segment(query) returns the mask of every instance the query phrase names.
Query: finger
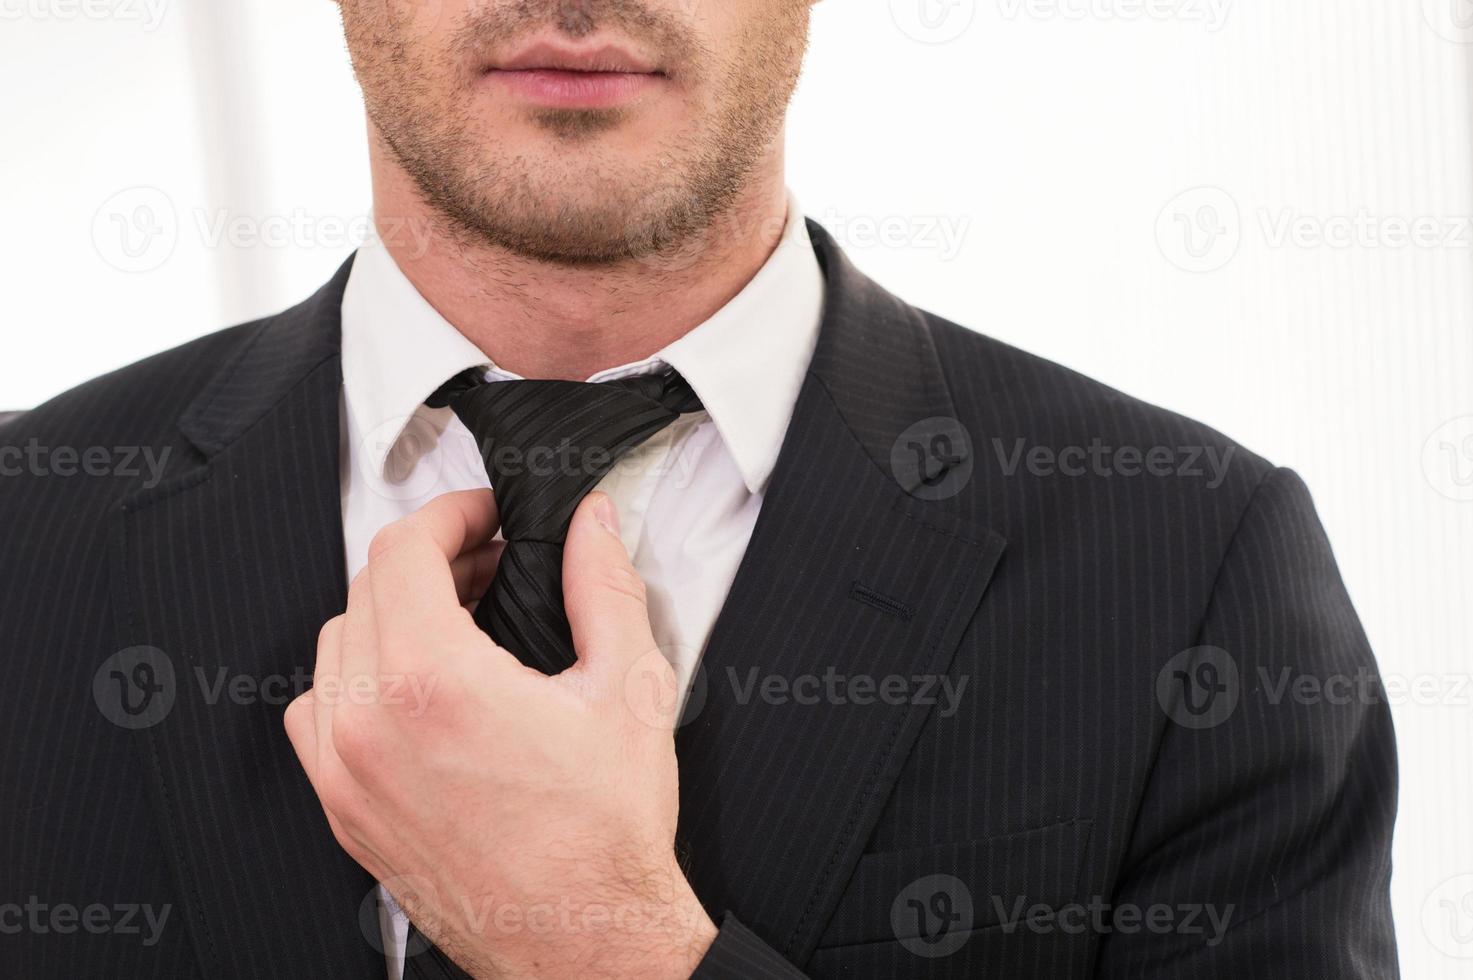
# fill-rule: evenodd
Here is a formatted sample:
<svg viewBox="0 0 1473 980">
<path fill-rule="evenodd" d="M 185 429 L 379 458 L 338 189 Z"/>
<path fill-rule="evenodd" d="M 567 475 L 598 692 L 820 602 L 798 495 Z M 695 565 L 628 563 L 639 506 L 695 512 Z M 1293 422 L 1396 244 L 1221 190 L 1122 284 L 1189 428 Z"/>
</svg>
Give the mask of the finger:
<svg viewBox="0 0 1473 980">
<path fill-rule="evenodd" d="M 338 701 L 342 684 L 340 665 L 342 640 L 345 623 L 345 616 L 338 616 L 329 620 L 323 627 L 320 633 L 310 701 L 314 727 L 314 771 L 322 772 L 324 756 L 332 751 L 332 708 Z"/>
<path fill-rule="evenodd" d="M 361 678 L 378 678 L 378 636 L 370 570 L 364 567 L 354 578 L 349 588 L 346 610 L 342 617 L 338 668 L 343 686 L 362 683 Z"/>
<path fill-rule="evenodd" d="M 317 747 L 313 699 L 312 692 L 308 691 L 294 699 L 287 707 L 283 721 L 288 737 L 307 776 L 314 789 L 317 785 Z"/>
<path fill-rule="evenodd" d="M 469 625 L 470 621 L 459 598 L 450 562 L 462 553 L 488 543 L 498 524 L 494 498 L 489 490 L 444 494 L 409 516 L 381 530 L 370 547 L 369 563 L 371 590 L 380 644 L 380 659 L 416 655 L 426 649 L 425 638 L 441 637 L 451 624 Z"/>
<path fill-rule="evenodd" d="M 618 534 L 618 517 L 612 501 L 602 493 L 592 493 L 580 504 L 571 522 L 564 551 L 563 576 L 565 604 L 581 669 L 609 678 L 621 678 L 642 658 L 656 650 L 649 623 L 645 589 Z"/>
<path fill-rule="evenodd" d="M 487 591 L 495 574 L 504 545 L 502 541 L 493 541 L 463 553 L 450 562 L 458 600 L 465 605 L 481 598 Z"/>
</svg>

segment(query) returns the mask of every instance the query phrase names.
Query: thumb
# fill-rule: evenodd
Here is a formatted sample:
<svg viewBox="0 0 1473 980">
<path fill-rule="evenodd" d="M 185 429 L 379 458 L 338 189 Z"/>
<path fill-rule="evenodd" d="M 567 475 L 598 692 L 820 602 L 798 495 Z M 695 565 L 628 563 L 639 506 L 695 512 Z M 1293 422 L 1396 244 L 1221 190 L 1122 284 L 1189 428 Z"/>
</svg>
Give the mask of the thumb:
<svg viewBox="0 0 1473 980">
<path fill-rule="evenodd" d="M 597 492 L 589 494 L 577 508 L 567 534 L 563 562 L 563 584 L 565 604 L 580 669 L 618 679 L 636 662 L 657 649 L 649 623 L 645 585 L 634 568 L 620 536 L 617 512 L 609 496 Z"/>
</svg>

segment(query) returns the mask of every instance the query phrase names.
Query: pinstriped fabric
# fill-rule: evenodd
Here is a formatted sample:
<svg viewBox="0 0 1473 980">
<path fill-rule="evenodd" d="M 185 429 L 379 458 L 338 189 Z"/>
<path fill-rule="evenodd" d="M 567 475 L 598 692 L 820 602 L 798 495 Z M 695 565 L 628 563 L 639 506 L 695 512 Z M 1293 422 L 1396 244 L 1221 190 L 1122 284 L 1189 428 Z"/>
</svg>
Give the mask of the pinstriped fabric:
<svg viewBox="0 0 1473 980">
<path fill-rule="evenodd" d="M 626 378 L 599 384 L 535 380 L 486 383 L 474 371 L 466 372 L 437 391 L 427 402 L 431 407 L 451 407 L 477 440 L 496 497 L 505 546 L 492 587 L 476 609 L 475 622 L 526 665 L 551 675 L 572 667 L 577 658 L 563 601 L 562 578 L 563 547 L 572 516 L 579 503 L 624 455 L 687 413 L 700 410 L 700 402 L 686 381 L 674 370 L 657 375 Z"/>
<path fill-rule="evenodd" d="M 1396 976 L 1386 877 L 1395 800 L 1394 745 L 1384 699 L 1377 699 L 1374 666 L 1302 483 L 1203 426 L 1140 403 L 1079 375 L 930 317 L 924 328 L 973 446 L 975 471 L 963 490 L 933 506 L 970 525 L 986 525 L 1008 541 L 1006 552 L 948 672 L 948 681 L 970 684 L 955 713 L 930 712 L 812 956 L 796 958 L 813 976 L 1208 977 Z M 895 394 L 903 409 L 887 411 L 894 380 L 886 368 L 918 357 L 906 309 L 850 283 L 831 303 L 841 319 L 860 318 L 847 299 L 875 314 L 839 344 L 823 341 L 813 366 L 854 436 L 880 464 L 899 431 L 936 411 L 910 387 Z M 979 925 L 957 952 L 931 959 L 902 943 L 886 917 L 905 880 L 936 869 L 937 855 L 969 891 Z M 1227 722 L 1202 734 L 1171 720 L 1156 697 L 1157 679 L 1172 657 L 1203 644 L 1228 650 L 1241 670 L 1240 707 Z M 1049 903 L 1127 909 L 1127 926 L 1030 927 L 1001 913 L 1064 879 L 1076 883 Z M 1043 449 L 1046 457 L 1096 444 L 1110 449 L 1170 450 L 1172 466 L 1160 476 L 1127 466 L 1067 473 L 1015 455 Z M 1258 680 L 1287 669 L 1310 680 L 1366 676 L 1370 693 L 1352 704 L 1287 705 Z M 783 761 L 810 773 L 843 753 L 842 737 L 825 740 L 784 721 L 790 747 Z M 765 918 L 783 905 L 781 878 L 772 889 L 725 904 L 778 949 L 794 952 Z M 1160 904 L 1196 919 L 1164 931 L 1129 926 L 1128 913 Z M 791 531 L 835 504 L 812 474 L 792 494 L 811 501 Z M 683 779 L 723 779 L 706 752 L 682 745 Z M 766 801 L 761 818 L 781 822 L 823 791 Z M 760 651 L 780 646 L 780 627 L 759 623 L 744 630 L 744 644 Z M 1334 857 L 1303 845 L 1315 827 L 1346 844 Z M 1092 823 L 1088 836 L 1029 833 L 1082 819 Z M 1220 840 L 1214 851 L 1175 844 L 1173 834 Z M 735 785 L 720 802 L 758 820 Z M 712 742 L 753 742 L 754 731 L 743 724 Z M 1229 919 L 1221 937 L 1201 927 L 1209 910 Z M 1235 573 L 1257 587 L 1225 597 Z M 1276 544 L 1250 531 L 1262 522 L 1277 527 Z M 1278 887 L 1298 878 L 1306 890 L 1293 900 Z M 714 833 L 728 853 L 736 821 Z M 836 643 L 831 661 L 853 666 L 852 654 Z M 828 267 L 831 282 L 850 276 L 841 261 Z M 1257 832 L 1234 833 L 1247 811 Z M 808 458 L 833 458 L 814 441 Z M 773 844 L 771 865 L 782 868 L 781 847 Z M 773 723 L 750 706 L 751 724 Z M 717 821 L 696 809 L 682 819 Z M 1189 758 L 1172 751 L 1183 744 L 1197 747 Z M 1331 867 L 1339 885 L 1320 880 Z"/>
<path fill-rule="evenodd" d="M 93 693 L 94 678 L 119 647 L 113 624 L 117 605 L 110 586 L 106 528 L 120 500 L 150 483 L 170 480 L 197 463 L 198 455 L 173 429 L 176 420 L 241 338 L 238 330 L 207 337 L 77 388 L 7 423 L 0 433 L 0 449 L 32 454 L 19 471 L 0 477 L 0 644 L 7 678 L 0 691 L 0 850 L 0 902 L 36 906 L 37 919 L 27 913 L 20 929 L 0 937 L 0 974 L 19 977 L 193 977 L 198 970 L 166 854 L 169 831 L 153 811 L 139 733 L 122 729 L 101 711 Z M 61 464 L 59 452 L 106 452 L 107 465 L 91 470 Z M 83 914 L 107 916 L 105 928 L 84 927 Z"/>
<path fill-rule="evenodd" d="M 721 921 L 719 937 L 692 975 L 691 980 L 731 980 L 738 977 L 747 980 L 802 980 L 805 974 L 773 951 L 770 947 L 731 914 Z"/>
<path fill-rule="evenodd" d="M 128 977 L 366 976 L 365 964 L 383 963 L 356 926 L 356 911 L 373 883 L 336 849 L 282 742 L 281 708 L 309 672 L 316 629 L 342 602 L 341 533 L 337 525 L 337 379 L 332 321 L 320 315 L 340 295 L 341 275 L 313 302 L 278 318 L 212 335 L 83 386 L 29 412 L 0 431 L 0 449 L 107 450 L 111 468 L 72 472 L 51 461 L 0 480 L 0 539 L 4 539 L 0 636 L 10 682 L 0 687 L 0 780 L 0 902 L 36 900 L 40 922 L 0 938 L 0 974 L 27 978 Z M 172 665 L 171 706 L 154 726 L 133 730 L 94 686 L 115 654 L 140 645 L 152 646 Z M 181 433 L 225 390 L 243 407 L 234 441 L 212 437 L 213 457 Z"/>
<path fill-rule="evenodd" d="M 1376 977 L 1397 975 L 1386 880 L 1395 797 L 1395 761 L 1389 714 L 1376 686 L 1374 665 L 1302 483 L 1196 423 L 1156 410 L 1041 360 L 933 320 L 940 359 L 976 447 L 978 469 L 967 491 L 947 502 L 967 519 L 984 520 L 1008 538 L 1008 552 L 952 669 L 953 681 L 969 676 L 976 703 L 949 719 L 932 714 L 869 845 L 872 854 L 909 853 L 939 840 L 1014 841 L 1018 830 L 1076 816 L 1115 813 L 1122 819 L 1097 821 L 1088 843 L 1023 841 L 990 864 L 993 874 L 963 875 L 978 902 L 1010 904 L 1021 893 L 994 889 L 1007 866 L 1083 866 L 1075 898 L 1143 909 L 1159 903 L 1230 913 L 1228 938 L 1209 947 L 1203 935 L 1089 928 L 1081 935 L 993 926 L 974 934 L 960 952 L 931 963 L 890 942 L 853 943 L 854 928 L 837 918 L 809 968 L 818 975 L 1225 977 L 1246 975 Z M 1229 721 L 1203 734 L 1170 721 L 1152 693 L 1159 673 L 1173 656 L 1202 644 L 1229 650 L 1241 673 L 1240 705 Z M 1173 447 L 1198 455 L 1200 475 L 1038 472 L 1009 461 L 1021 439 L 1026 447 Z M 1365 678 L 1370 693 L 1350 704 L 1298 704 L 1275 688 L 1286 670 L 1295 679 Z M 1204 458 L 1208 451 L 1228 460 L 1218 484 Z M 1328 845 L 1305 848 L 1325 830 L 1342 846 L 1331 859 Z M 1308 890 L 1291 900 L 1294 877 Z"/>
<path fill-rule="evenodd" d="M 1367 980 L 1398 975 L 1386 888 L 1395 797 L 1394 742 L 1373 661 L 1303 483 L 1215 432 L 906 306 L 858 274 L 816 225 L 812 234 L 828 279 L 823 333 L 749 548 L 704 657 L 704 681 L 677 736 L 681 799 L 679 847 L 693 887 L 721 928 L 699 977 L 938 977 Z M 1 786 L 0 893 L 63 900 L 167 904 L 175 911 L 151 947 L 128 935 L 27 930 L 0 945 L 0 971 L 19 976 L 381 977 L 384 962 L 357 917 L 374 888 L 339 852 L 281 734 L 279 705 L 183 701 L 151 731 L 127 732 L 101 718 L 90 690 L 99 663 L 125 643 L 154 643 L 185 668 L 266 676 L 308 667 L 315 626 L 341 604 L 335 298 L 342 276 L 315 300 L 278 318 L 211 337 L 85 386 L 0 428 L 0 448 L 134 444 L 173 450 L 161 482 L 24 475 L 0 479 L 0 540 L 5 557 L 0 642 L 12 682 L 0 687 Z M 911 426 L 939 415 L 970 436 L 964 480 L 934 495 L 891 457 Z M 1181 710 L 1192 690 L 1161 696 L 1179 656 L 1215 647 L 1236 672 L 1230 711 L 1208 724 Z M 938 682 L 899 700 L 876 696 L 887 677 Z M 826 675 L 875 682 L 803 698 Z M 1147 928 L 1146 911 L 1171 909 L 1170 928 Z M 1155 473 L 1140 463 L 1158 448 L 1171 464 Z M 1296 696 L 1307 679 L 1335 696 Z M 1104 919 L 1057 917 L 1098 906 Z"/>
</svg>

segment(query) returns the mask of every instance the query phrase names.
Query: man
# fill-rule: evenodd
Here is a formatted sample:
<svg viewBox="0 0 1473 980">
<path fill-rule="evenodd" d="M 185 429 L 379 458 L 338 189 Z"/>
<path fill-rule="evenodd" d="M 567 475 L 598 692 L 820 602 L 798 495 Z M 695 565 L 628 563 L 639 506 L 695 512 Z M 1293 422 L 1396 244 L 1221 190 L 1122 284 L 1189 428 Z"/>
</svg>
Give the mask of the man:
<svg viewBox="0 0 1473 980">
<path fill-rule="evenodd" d="M 782 125 L 809 29 L 807 0 L 340 0 L 368 113 L 377 236 L 317 295 L 286 313 L 221 332 L 91 382 L 0 425 L 5 590 L 0 921 L 5 975 L 35 977 L 1395 977 L 1387 893 L 1395 788 L 1393 736 L 1372 659 L 1302 482 L 1213 432 L 908 306 L 860 275 L 784 192 Z M 1365 680 L 1351 698 L 1301 697 L 1305 680 Z"/>
</svg>

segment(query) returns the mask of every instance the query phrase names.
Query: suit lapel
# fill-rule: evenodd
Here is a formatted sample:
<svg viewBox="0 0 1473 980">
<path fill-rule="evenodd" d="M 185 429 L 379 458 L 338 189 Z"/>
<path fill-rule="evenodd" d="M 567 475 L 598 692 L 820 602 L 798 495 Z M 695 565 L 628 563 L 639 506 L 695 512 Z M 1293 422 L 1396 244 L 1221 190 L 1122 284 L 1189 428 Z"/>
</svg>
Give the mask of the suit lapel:
<svg viewBox="0 0 1473 980">
<path fill-rule="evenodd" d="M 285 704 L 310 683 L 319 626 L 343 608 L 346 592 L 339 496 L 339 310 L 348 266 L 305 305 L 257 325 L 235 360 L 224 367 L 180 420 L 180 429 L 199 451 L 198 467 L 126 502 L 113 527 L 111 547 L 120 647 L 153 646 L 174 666 L 174 703 L 160 723 L 138 733 L 169 860 L 179 882 L 180 915 L 187 923 L 204 977 L 381 976 L 385 962 L 358 918 L 374 882 L 338 847 L 281 727 Z"/>
<path fill-rule="evenodd" d="M 810 226 L 827 278 L 824 322 L 815 355 L 746 556 L 714 630 L 677 741 L 681 764 L 681 843 L 693 886 L 714 916 L 730 909 L 799 964 L 811 954 L 935 697 L 934 680 L 945 674 L 1004 547 L 1000 535 L 957 520 L 942 502 L 919 499 L 919 471 L 890 462 L 896 444 L 914 424 L 955 416 L 924 319 L 854 270 L 820 227 Z"/>
<path fill-rule="evenodd" d="M 811 230 L 827 277 L 824 327 L 753 538 L 703 659 L 704 694 L 695 697 L 677 742 L 681 761 L 681 838 L 694 887 L 714 914 L 731 908 L 799 963 L 810 955 L 931 705 L 920 684 L 944 674 L 1004 547 L 1000 536 L 957 519 L 944 503 L 919 499 L 915 474 L 890 466 L 891 450 L 913 424 L 954 414 L 924 319 L 854 270 L 820 227 Z M 127 501 L 114 522 L 110 543 L 120 648 L 147 645 L 163 651 L 175 669 L 175 703 L 161 722 L 137 734 L 186 920 L 205 976 L 226 978 L 376 976 L 385 968 L 372 909 L 373 881 L 338 847 L 280 726 L 285 703 L 309 682 L 320 624 L 342 610 L 346 591 L 339 495 L 340 304 L 348 267 L 303 306 L 264 322 L 182 418 L 179 428 L 201 453 L 197 467 Z M 906 686 L 881 693 L 886 677 Z"/>
</svg>

